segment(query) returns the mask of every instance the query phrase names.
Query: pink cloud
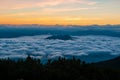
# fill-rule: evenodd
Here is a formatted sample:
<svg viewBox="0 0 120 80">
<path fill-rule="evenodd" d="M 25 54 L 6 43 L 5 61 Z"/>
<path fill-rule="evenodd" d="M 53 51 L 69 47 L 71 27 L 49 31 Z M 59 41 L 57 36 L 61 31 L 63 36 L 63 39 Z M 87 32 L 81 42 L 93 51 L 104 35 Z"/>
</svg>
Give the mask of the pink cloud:
<svg viewBox="0 0 120 80">
<path fill-rule="evenodd" d="M 55 12 L 61 12 L 74 11 L 86 10 L 90 10 L 97 9 L 97 7 L 89 7 L 77 8 L 69 8 L 65 7 L 67 8 L 58 8 L 60 9 L 55 8 L 57 9 L 47 8 L 42 11 Z"/>
<path fill-rule="evenodd" d="M 95 5 L 96 3 L 96 2 L 89 0 L 0 0 L 0 5 L 1 5 L 0 9 L 20 9 L 24 8 L 39 7 L 52 6 L 64 4 L 72 4 L 70 3 L 74 4 L 73 3 L 75 4 L 76 3 L 88 5 Z"/>
</svg>

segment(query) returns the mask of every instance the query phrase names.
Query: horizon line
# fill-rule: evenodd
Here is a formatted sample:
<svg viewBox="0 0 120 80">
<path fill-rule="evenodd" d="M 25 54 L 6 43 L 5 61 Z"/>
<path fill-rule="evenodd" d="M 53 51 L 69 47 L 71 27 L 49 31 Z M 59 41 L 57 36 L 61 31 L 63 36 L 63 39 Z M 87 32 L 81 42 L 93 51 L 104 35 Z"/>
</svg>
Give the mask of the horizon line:
<svg viewBox="0 0 120 80">
<path fill-rule="evenodd" d="M 107 25 L 112 26 L 116 26 L 120 25 L 120 24 L 85 24 L 87 25 L 83 24 L 79 25 L 81 24 L 0 24 L 1 25 L 22 25 L 20 26 L 24 25 L 22 26 L 26 25 L 30 25 L 43 26 L 109 26 Z"/>
</svg>

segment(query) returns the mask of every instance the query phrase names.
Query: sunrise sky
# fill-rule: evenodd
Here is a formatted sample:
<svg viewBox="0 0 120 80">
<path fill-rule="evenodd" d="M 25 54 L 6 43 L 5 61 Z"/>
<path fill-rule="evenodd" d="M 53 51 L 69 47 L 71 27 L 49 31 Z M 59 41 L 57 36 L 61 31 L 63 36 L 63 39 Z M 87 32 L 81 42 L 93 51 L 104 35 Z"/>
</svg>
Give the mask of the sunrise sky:
<svg viewBox="0 0 120 80">
<path fill-rule="evenodd" d="M 106 24 L 120 24 L 120 0 L 0 0 L 0 24 L 39 24 L 52 25 L 57 24 L 68 25 L 72 24 L 77 25 L 86 25 L 97 24 L 101 25 Z"/>
</svg>

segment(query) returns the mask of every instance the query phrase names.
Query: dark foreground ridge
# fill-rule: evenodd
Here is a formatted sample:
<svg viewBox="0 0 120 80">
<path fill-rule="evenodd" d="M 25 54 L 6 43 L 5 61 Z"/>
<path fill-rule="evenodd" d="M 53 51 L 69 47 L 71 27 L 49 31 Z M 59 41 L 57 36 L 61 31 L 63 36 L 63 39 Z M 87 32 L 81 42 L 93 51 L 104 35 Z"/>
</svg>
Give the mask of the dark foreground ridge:
<svg viewBox="0 0 120 80">
<path fill-rule="evenodd" d="M 120 69 L 120 56 L 118 57 L 110 60 L 99 62 L 95 65 L 102 67 L 117 68 Z"/>
<path fill-rule="evenodd" d="M 92 64 L 86 64 L 85 62 L 78 59 L 75 59 L 73 56 L 73 59 L 57 58 L 59 59 L 54 61 L 48 60 L 49 61 L 45 64 L 41 64 L 41 61 L 38 59 L 34 59 L 29 56 L 24 60 L 20 59 L 18 61 L 14 61 L 9 59 L 1 59 L 0 62 L 0 80 L 120 80 L 120 68 L 118 69 L 105 68 L 101 67 L 97 67 Z"/>
<path fill-rule="evenodd" d="M 49 40 L 53 39 L 66 40 L 73 40 L 73 38 L 69 35 L 53 35 L 46 38 L 47 39 L 51 39 Z"/>
</svg>

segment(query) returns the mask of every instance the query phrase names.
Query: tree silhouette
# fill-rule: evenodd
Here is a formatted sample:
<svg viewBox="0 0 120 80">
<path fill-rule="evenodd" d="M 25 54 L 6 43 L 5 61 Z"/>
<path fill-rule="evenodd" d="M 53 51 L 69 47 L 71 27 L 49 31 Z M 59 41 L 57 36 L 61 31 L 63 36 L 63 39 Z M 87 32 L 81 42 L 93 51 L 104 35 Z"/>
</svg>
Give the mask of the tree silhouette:
<svg viewBox="0 0 120 80">
<path fill-rule="evenodd" d="M 49 61 L 45 64 L 42 64 L 40 59 L 35 59 L 28 55 L 28 56 L 25 60 L 21 59 L 20 59 L 16 61 L 12 60 L 8 58 L 9 59 L 0 59 L 0 80 L 9 80 L 7 79 L 14 80 L 115 80 L 120 80 L 120 69 L 115 69 L 109 68 L 99 67 L 93 64 L 88 64 L 83 61 L 79 60 L 81 59 L 77 59 L 74 57 L 71 59 L 67 59 L 59 57 L 57 60 L 52 60 L 54 61 L 48 60 Z"/>
</svg>

